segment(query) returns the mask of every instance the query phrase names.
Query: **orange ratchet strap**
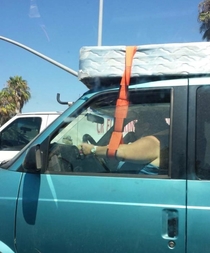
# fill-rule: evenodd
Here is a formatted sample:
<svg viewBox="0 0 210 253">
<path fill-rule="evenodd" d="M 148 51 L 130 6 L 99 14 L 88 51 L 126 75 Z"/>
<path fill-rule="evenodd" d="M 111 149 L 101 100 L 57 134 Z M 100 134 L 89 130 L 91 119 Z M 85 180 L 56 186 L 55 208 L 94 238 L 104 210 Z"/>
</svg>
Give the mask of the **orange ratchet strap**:
<svg viewBox="0 0 210 253">
<path fill-rule="evenodd" d="M 114 130 L 110 139 L 110 140 L 107 151 L 107 156 L 115 157 L 119 145 L 123 143 L 123 128 L 124 120 L 127 116 L 128 108 L 129 104 L 128 95 L 128 87 L 130 83 L 130 81 L 131 71 L 133 58 L 136 52 L 137 48 L 136 46 L 127 46 L 126 49 L 125 64 L 125 68 L 120 84 L 121 88 L 120 86 L 119 96 L 116 103 L 115 115 Z"/>
</svg>

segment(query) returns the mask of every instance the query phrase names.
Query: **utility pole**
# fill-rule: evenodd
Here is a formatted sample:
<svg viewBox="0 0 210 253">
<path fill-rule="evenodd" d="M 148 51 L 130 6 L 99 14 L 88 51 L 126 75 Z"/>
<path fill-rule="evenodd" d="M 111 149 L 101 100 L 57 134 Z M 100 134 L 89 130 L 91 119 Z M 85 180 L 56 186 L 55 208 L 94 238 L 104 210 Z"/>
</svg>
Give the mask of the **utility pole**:
<svg viewBox="0 0 210 253">
<path fill-rule="evenodd" d="M 98 46 L 101 46 L 102 44 L 102 29 L 103 13 L 103 0 L 98 0 L 100 1 L 99 6 L 99 15 L 98 30 Z"/>
</svg>

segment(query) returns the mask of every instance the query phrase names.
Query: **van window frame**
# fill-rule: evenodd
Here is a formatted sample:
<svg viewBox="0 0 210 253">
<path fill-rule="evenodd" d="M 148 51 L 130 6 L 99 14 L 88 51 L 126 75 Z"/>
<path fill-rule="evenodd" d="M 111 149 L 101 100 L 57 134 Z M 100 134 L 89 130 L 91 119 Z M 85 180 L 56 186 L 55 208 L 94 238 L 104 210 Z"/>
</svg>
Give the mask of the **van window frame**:
<svg viewBox="0 0 210 253">
<path fill-rule="evenodd" d="M 176 118 L 181 121 L 186 119 L 186 115 L 182 109 L 186 108 L 187 100 L 186 101 L 187 94 L 187 90 L 186 86 L 181 85 L 180 87 L 178 86 L 171 87 L 170 85 L 166 86 L 162 87 L 142 87 L 137 89 L 142 91 L 147 90 L 152 90 L 171 89 L 171 124 L 174 120 L 173 127 L 171 126 L 170 138 L 169 167 L 169 171 L 168 175 L 158 175 L 155 177 L 162 178 L 186 178 L 186 156 L 185 149 L 180 147 L 180 143 L 186 145 L 185 141 L 186 139 L 186 127 L 182 125 L 180 130 L 180 124 L 176 124 Z M 76 175 L 74 174 L 92 176 L 96 175 L 105 176 L 124 176 L 135 177 L 136 175 L 128 174 L 130 175 L 122 175 L 120 174 L 118 175 L 106 173 L 97 174 L 99 173 L 72 173 L 60 172 L 59 174 Z M 43 146 L 45 151 L 48 149 L 48 144 L 53 135 L 55 134 L 59 127 L 54 130 L 42 144 L 41 147 Z M 91 101 L 101 95 L 105 95 L 111 92 L 110 91 L 100 92 L 100 93 L 96 94 L 88 100 L 86 104 L 82 105 L 88 107 L 86 106 L 90 105 Z M 183 133 L 183 134 L 179 136 L 181 138 L 177 138 L 175 131 L 177 132 L 177 129 Z M 75 112 L 77 114 L 81 110 L 81 106 L 79 109 Z M 46 168 L 48 160 L 47 162 L 46 158 L 44 162 Z M 145 177 L 145 175 L 137 175 L 139 177 Z M 43 167 L 42 173 L 45 173 L 45 169 Z M 50 174 L 56 174 L 58 173 L 50 172 Z M 180 162 L 180 156 L 181 155 L 182 159 Z M 177 79 L 177 86 L 179 82 Z M 175 117 L 175 120 L 172 119 Z M 151 176 L 154 177 L 156 176 Z M 170 80 L 169 83 L 170 84 Z M 180 112 L 181 109 L 181 113 Z"/>
</svg>

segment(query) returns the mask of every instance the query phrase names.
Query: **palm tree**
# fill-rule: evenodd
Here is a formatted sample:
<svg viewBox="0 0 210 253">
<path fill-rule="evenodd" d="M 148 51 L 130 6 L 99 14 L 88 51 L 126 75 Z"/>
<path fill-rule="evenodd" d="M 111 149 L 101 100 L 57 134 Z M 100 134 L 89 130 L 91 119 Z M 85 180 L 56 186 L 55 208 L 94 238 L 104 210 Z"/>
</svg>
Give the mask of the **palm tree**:
<svg viewBox="0 0 210 253">
<path fill-rule="evenodd" d="M 6 87 L 1 90 L 3 91 L 0 91 L 0 125 L 4 124 L 5 122 L 13 116 L 18 113 L 21 113 L 23 107 L 28 101 L 31 97 L 30 89 L 25 80 L 23 80 L 21 76 L 13 76 L 15 77 L 10 77 L 8 81 L 7 82 Z"/>
<path fill-rule="evenodd" d="M 12 98 L 8 92 L 6 88 L 5 88 L 1 91 L 0 92 L 0 126 L 4 124 L 7 121 L 13 116 L 15 115 L 15 105 Z"/>
<path fill-rule="evenodd" d="M 15 77 L 10 77 L 10 78 L 7 82 L 7 88 L 10 94 L 14 101 L 15 107 L 16 105 L 15 112 L 17 113 L 21 113 L 22 111 L 23 106 L 28 102 L 31 97 L 30 89 L 28 85 L 26 80 L 23 80 L 21 76 L 13 76 Z"/>
<path fill-rule="evenodd" d="M 210 0 L 205 0 L 199 4 L 199 11 L 198 20 L 201 24 L 200 29 L 200 33 L 203 34 L 202 39 L 208 41 L 210 41 Z"/>
</svg>

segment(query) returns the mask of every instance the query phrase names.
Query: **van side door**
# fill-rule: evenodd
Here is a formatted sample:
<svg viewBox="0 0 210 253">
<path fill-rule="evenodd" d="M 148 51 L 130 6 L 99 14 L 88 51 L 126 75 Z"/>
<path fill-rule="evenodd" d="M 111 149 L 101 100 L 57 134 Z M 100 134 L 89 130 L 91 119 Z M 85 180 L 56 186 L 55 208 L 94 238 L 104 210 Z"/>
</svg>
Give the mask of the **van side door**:
<svg viewBox="0 0 210 253">
<path fill-rule="evenodd" d="M 210 200 L 209 196 L 210 190 L 210 78 L 197 78 L 190 80 L 189 105 L 188 142 L 188 158 L 189 156 L 188 164 L 187 203 L 187 251 L 188 253 L 201 251 L 203 253 L 208 253 L 210 244 L 209 239 L 210 217 Z"/>
<path fill-rule="evenodd" d="M 158 168 L 131 163 L 120 163 L 114 159 L 105 158 L 105 163 L 93 155 L 79 158 L 77 148 L 82 141 L 80 134 L 85 129 L 89 133 L 88 124 L 79 120 L 82 113 L 87 118 L 97 119 L 97 117 L 90 117 L 90 112 L 98 113 L 98 119 L 105 115 L 110 117 L 114 115 L 117 93 L 113 91 L 101 93 L 88 100 L 83 109 L 79 108 L 74 114 L 67 115 L 67 110 L 62 116 L 64 121 L 51 132 L 44 132 L 44 141 L 41 133 L 35 143 L 40 144 L 45 166 L 40 174 L 25 173 L 20 189 L 17 208 L 16 229 L 16 240 L 17 252 L 84 252 L 88 253 L 97 252 L 103 253 L 112 252 L 119 253 L 130 252 L 134 253 L 145 252 L 161 253 L 170 252 L 185 253 L 186 195 L 186 156 L 187 98 L 187 79 L 158 82 L 153 88 L 152 84 L 142 85 L 130 89 L 129 97 L 130 103 L 127 120 L 138 123 L 134 133 L 140 138 L 145 134 L 153 134 L 161 139 L 167 137 L 167 145 L 161 145 L 162 163 Z M 95 145 L 108 145 L 111 128 L 99 141 Z M 67 135 L 71 137 L 74 145 L 66 145 L 62 139 Z M 92 120 L 91 128 L 95 128 L 98 124 L 96 120 Z M 78 123 L 72 128 L 74 122 Z"/>
</svg>

